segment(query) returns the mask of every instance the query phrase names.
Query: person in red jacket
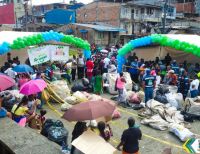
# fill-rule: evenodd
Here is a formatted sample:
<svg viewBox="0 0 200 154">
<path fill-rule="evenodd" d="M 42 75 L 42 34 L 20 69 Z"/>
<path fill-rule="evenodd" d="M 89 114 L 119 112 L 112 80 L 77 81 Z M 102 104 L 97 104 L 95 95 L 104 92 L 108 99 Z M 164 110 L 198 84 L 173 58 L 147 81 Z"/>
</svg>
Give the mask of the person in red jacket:
<svg viewBox="0 0 200 154">
<path fill-rule="evenodd" d="M 86 68 L 87 68 L 86 72 L 88 80 L 91 81 L 93 74 L 94 62 L 90 59 L 92 58 L 88 58 L 86 64 Z"/>
</svg>

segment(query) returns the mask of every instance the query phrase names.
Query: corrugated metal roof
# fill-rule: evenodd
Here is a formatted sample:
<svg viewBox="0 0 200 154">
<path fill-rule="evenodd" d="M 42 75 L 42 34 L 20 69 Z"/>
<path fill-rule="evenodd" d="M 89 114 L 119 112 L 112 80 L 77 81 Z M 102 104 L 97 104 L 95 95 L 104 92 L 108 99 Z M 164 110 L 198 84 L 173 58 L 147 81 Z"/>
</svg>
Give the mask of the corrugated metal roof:
<svg viewBox="0 0 200 154">
<path fill-rule="evenodd" d="M 91 28 L 98 31 L 104 31 L 107 32 L 105 31 L 110 32 L 126 32 L 126 30 L 118 27 L 108 26 L 102 25 L 88 24 L 72 23 L 75 25 L 86 27 Z"/>
<path fill-rule="evenodd" d="M 157 8 L 161 8 L 162 6 L 161 7 L 162 3 L 158 3 L 158 1 L 153 0 L 151 1 L 147 0 L 149 1 L 143 0 L 144 1 L 140 0 L 142 1 L 132 1 L 127 3 L 127 4 L 132 5 L 139 6 L 143 6 Z"/>
</svg>

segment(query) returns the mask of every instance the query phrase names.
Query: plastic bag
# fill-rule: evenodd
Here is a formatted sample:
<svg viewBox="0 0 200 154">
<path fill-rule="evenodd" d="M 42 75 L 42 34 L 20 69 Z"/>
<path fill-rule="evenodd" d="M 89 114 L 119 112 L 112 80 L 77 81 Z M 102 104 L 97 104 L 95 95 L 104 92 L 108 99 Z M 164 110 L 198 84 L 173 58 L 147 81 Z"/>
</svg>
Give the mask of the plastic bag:
<svg viewBox="0 0 200 154">
<path fill-rule="evenodd" d="M 194 136 L 194 134 L 188 130 L 188 129 L 181 125 L 176 124 L 172 124 L 170 127 L 170 132 L 174 133 L 180 140 L 184 142 L 185 141 L 190 138 L 193 138 Z"/>
<path fill-rule="evenodd" d="M 166 104 L 168 103 L 168 101 L 165 95 L 162 95 L 158 93 L 159 94 L 156 94 L 155 98 L 154 96 L 154 100 L 155 100 L 161 103 Z"/>
<path fill-rule="evenodd" d="M 62 146 L 63 142 L 66 144 L 67 144 L 68 132 L 64 127 L 59 127 L 53 126 L 49 128 L 48 133 L 48 139 Z"/>
<path fill-rule="evenodd" d="M 82 82 L 84 86 L 88 86 L 90 82 L 89 81 L 87 78 L 83 78 L 82 81 Z"/>
<path fill-rule="evenodd" d="M 85 88 L 83 84 L 79 82 L 77 82 L 72 86 L 71 90 L 72 92 L 83 91 L 85 90 Z"/>
<path fill-rule="evenodd" d="M 50 127 L 53 126 L 60 127 L 64 127 L 63 123 L 59 120 L 49 119 L 47 119 L 44 124 L 42 129 L 41 134 L 46 137 L 48 136 L 48 132 Z"/>
</svg>

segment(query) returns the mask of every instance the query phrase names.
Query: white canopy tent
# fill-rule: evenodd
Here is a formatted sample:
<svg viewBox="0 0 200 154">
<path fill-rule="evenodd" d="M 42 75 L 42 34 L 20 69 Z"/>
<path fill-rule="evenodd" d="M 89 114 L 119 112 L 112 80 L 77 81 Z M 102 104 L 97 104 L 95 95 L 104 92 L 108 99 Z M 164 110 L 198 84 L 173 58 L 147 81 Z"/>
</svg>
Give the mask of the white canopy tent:
<svg viewBox="0 0 200 154">
<path fill-rule="evenodd" d="M 11 43 L 9 44 L 13 43 L 14 40 L 20 37 L 31 36 L 29 35 L 39 34 L 36 32 L 25 32 L 11 31 L 1 31 L 0 34 L 0 44 L 2 44 L 4 42 Z"/>
<path fill-rule="evenodd" d="M 164 58 L 168 52 L 169 53 L 171 57 L 179 62 L 183 62 L 185 60 L 191 63 L 195 63 L 200 61 L 200 59 L 192 54 L 181 51 L 179 51 L 175 49 L 169 47 L 157 46 L 145 46 L 143 47 L 134 49 L 134 51 L 139 58 L 142 58 L 146 60 L 155 60 L 155 57 L 159 57 L 160 59 L 164 59 Z M 193 44 L 200 47 L 200 36 L 196 35 L 178 34 L 166 34 L 166 36 L 172 39 L 186 42 L 192 44 Z"/>
<path fill-rule="evenodd" d="M 193 44 L 200 47 L 200 36 L 196 35 L 192 35 L 182 34 L 166 34 L 166 36 L 172 39 L 176 39 L 180 41 L 183 41 L 188 43 Z"/>
</svg>

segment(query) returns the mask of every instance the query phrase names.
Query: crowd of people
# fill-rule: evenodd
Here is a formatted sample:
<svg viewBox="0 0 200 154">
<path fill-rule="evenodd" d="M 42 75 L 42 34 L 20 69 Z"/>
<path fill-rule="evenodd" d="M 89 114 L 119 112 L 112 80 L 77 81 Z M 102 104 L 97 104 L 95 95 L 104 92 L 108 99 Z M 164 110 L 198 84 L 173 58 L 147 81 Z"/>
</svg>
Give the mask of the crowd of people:
<svg viewBox="0 0 200 154">
<path fill-rule="evenodd" d="M 176 60 L 172 60 L 171 56 L 168 53 L 163 60 L 158 57 L 153 61 L 144 61 L 144 59 L 139 60 L 135 53 L 127 58 L 126 69 L 130 74 L 133 81 L 134 82 L 139 84 L 144 87 L 145 95 L 145 102 L 149 101 L 148 100 L 153 98 L 153 91 L 156 85 L 163 84 L 167 85 L 176 86 L 178 87 L 178 92 L 182 94 L 184 98 L 184 99 L 188 96 L 192 97 L 193 98 L 199 95 L 199 85 L 198 74 L 200 71 L 200 67 L 198 63 L 195 64 L 195 65 L 187 63 L 187 60 L 182 63 L 177 63 Z"/>
<path fill-rule="evenodd" d="M 49 63 L 45 64 L 45 69 L 35 68 L 36 74 L 26 73 L 18 74 L 13 71 L 13 67 L 20 64 L 19 58 L 16 57 L 11 60 L 11 54 L 7 53 L 7 61 L 4 66 L 1 67 L 1 72 L 6 74 L 17 81 L 16 87 L 20 88 L 24 84 L 32 79 L 38 79 L 42 78 L 42 74 L 43 72 L 50 81 L 55 80 L 54 73 L 56 71 L 62 72 L 62 77 L 67 80 L 69 84 L 75 81 L 86 77 L 93 87 L 93 92 L 99 95 L 103 93 L 103 73 L 117 73 L 117 54 L 118 46 L 114 46 L 103 52 L 94 49 L 91 58 L 84 59 L 83 54 L 75 55 L 65 63 Z M 145 97 L 145 103 L 149 100 L 153 98 L 153 92 L 156 86 L 157 85 L 162 84 L 174 86 L 178 86 L 178 92 L 183 94 L 184 100 L 188 95 L 193 98 L 199 95 L 199 88 L 200 66 L 197 62 L 195 65 L 187 63 L 187 61 L 178 64 L 175 59 L 174 61 L 168 53 L 164 59 L 157 58 L 153 61 L 146 61 L 143 59 L 139 59 L 134 52 L 133 54 L 127 57 L 123 70 L 129 72 L 133 82 L 138 84 L 144 89 Z M 22 119 L 26 117 L 28 123 L 37 115 L 36 110 L 37 108 L 41 109 L 44 103 L 41 97 L 41 92 L 36 95 L 24 96 L 21 101 L 13 106 L 11 113 L 2 108 L 2 104 L 4 97 L 2 94 L 0 97 L 0 117 L 8 116 L 18 123 Z M 135 124 L 135 120 L 132 118 L 128 118 L 128 124 L 129 128 L 124 131 L 122 135 L 120 144 L 116 148 L 121 151 L 121 146 L 123 146 L 123 154 L 128 154 L 132 153 L 137 154 L 139 153 L 139 144 L 138 140 L 140 140 L 142 136 L 140 129 Z M 126 99 L 124 96 L 124 92 L 126 80 L 122 71 L 116 79 L 115 90 L 118 91 L 118 102 L 122 103 L 126 103 Z M 106 142 L 113 136 L 110 126 L 103 122 L 99 122 L 97 126 L 98 133 Z M 72 133 L 72 141 L 79 137 L 83 132 L 87 130 L 86 122 L 77 122 Z M 78 149 L 72 146 L 71 151 L 72 154 Z M 44 114 L 40 115 L 44 117 Z"/>
</svg>

